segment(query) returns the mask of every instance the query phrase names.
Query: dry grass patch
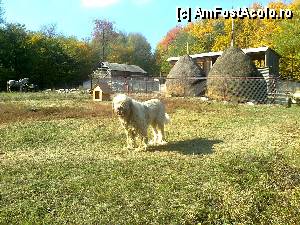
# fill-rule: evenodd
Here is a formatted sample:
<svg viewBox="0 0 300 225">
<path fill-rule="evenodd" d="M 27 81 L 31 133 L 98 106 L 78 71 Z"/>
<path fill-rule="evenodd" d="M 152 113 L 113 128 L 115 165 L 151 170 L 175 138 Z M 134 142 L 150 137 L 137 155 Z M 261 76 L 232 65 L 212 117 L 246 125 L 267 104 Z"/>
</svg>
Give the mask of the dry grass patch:
<svg viewBox="0 0 300 225">
<path fill-rule="evenodd" d="M 22 103 L 0 103 L 0 112 L 1 116 L 0 119 L 0 123 L 8 123 L 20 121 L 24 121 L 33 120 L 33 121 L 40 120 L 53 120 L 71 118 L 84 118 L 99 117 L 106 118 L 112 116 L 112 110 L 110 104 L 99 104 L 91 102 L 86 102 L 80 106 L 72 107 L 71 105 L 67 106 L 37 107 L 33 105 L 30 105 Z"/>
<path fill-rule="evenodd" d="M 18 100 L 12 105 L 8 102 L 2 103 L 8 112 L 19 111 L 19 117 L 8 118 L 0 127 L 0 224 L 186 224 L 297 224 L 300 220 L 300 140 L 299 107 L 286 108 L 278 106 L 253 106 L 213 103 L 201 103 L 198 99 L 164 98 L 172 122 L 166 126 L 168 145 L 152 147 L 145 151 L 134 151 L 125 149 L 126 142 L 124 132 L 116 117 L 111 118 L 110 103 L 96 103 L 86 100 L 63 99 L 58 102 L 54 99 L 40 100 Z M 41 113 L 36 119 L 25 118 L 31 113 Z M 34 106 L 41 110 L 34 112 L 25 111 Z"/>
</svg>

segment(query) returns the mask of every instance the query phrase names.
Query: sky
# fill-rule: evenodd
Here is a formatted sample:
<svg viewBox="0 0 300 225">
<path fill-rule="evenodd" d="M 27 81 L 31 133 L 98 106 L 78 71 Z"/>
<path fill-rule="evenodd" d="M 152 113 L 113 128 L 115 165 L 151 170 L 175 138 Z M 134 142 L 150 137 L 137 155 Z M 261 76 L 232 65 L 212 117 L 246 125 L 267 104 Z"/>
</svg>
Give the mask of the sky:
<svg viewBox="0 0 300 225">
<path fill-rule="evenodd" d="M 4 17 L 7 22 L 24 24 L 28 30 L 37 31 L 45 25 L 56 24 L 58 32 L 68 36 L 74 36 L 80 39 L 90 38 L 93 28 L 93 19 L 107 19 L 114 22 L 117 30 L 127 33 L 133 32 L 142 34 L 147 38 L 153 50 L 158 43 L 166 34 L 169 30 L 177 25 L 185 25 L 177 22 L 176 11 L 177 7 L 185 8 L 190 7 L 193 9 L 200 7 L 203 9 L 213 9 L 216 7 L 221 7 L 224 9 L 244 7 L 248 7 L 256 2 L 266 5 L 269 0 L 241 0 L 237 1 L 231 0 L 224 1 L 216 0 L 2 0 L 2 7 L 5 11 Z"/>
</svg>

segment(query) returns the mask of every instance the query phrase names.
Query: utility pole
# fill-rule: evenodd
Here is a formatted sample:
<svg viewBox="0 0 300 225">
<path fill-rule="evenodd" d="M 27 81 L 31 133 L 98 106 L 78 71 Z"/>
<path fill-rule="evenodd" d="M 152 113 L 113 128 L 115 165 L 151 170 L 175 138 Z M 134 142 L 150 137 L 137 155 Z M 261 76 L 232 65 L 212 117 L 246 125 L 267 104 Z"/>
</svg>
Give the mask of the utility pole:
<svg viewBox="0 0 300 225">
<path fill-rule="evenodd" d="M 188 56 L 189 54 L 189 43 L 187 41 L 186 46 L 186 50 Z"/>
<path fill-rule="evenodd" d="M 232 23 L 231 36 L 231 47 L 234 47 L 234 37 L 235 39 L 234 34 L 234 20 L 235 19 L 231 18 L 232 19 Z M 233 10 L 233 5 L 232 8 Z"/>
<path fill-rule="evenodd" d="M 234 20 L 232 17 L 232 24 L 231 37 L 231 47 L 235 46 L 234 45 L 234 37 L 235 39 L 234 34 Z"/>
<path fill-rule="evenodd" d="M 102 35 L 102 62 L 106 61 L 105 60 L 105 54 L 104 56 L 105 52 L 105 37 L 104 30 L 105 30 L 103 26 Z"/>
</svg>

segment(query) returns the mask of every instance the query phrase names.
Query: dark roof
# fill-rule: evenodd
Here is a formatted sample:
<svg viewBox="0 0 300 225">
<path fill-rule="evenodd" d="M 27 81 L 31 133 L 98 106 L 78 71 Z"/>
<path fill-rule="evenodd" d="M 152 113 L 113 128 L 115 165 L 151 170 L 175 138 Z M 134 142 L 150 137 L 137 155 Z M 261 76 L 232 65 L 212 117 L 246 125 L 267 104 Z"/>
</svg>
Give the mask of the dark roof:
<svg viewBox="0 0 300 225">
<path fill-rule="evenodd" d="M 121 64 L 115 63 L 104 62 L 100 64 L 102 68 L 107 68 L 113 71 L 119 71 L 135 73 L 141 73 L 146 74 L 147 72 L 143 70 L 143 69 L 138 66 L 134 65 Z"/>
<path fill-rule="evenodd" d="M 208 77 L 212 76 L 227 77 L 259 77 L 261 76 L 257 69 L 255 65 L 252 61 L 249 56 L 245 54 L 242 50 L 236 47 L 230 47 L 224 51 L 222 55 L 218 58 L 209 72 Z"/>
<path fill-rule="evenodd" d="M 109 83 L 103 82 L 102 82 L 98 84 L 95 89 L 98 87 L 102 90 L 103 93 L 110 94 L 112 93 L 112 89 L 111 88 L 108 84 Z"/>
</svg>

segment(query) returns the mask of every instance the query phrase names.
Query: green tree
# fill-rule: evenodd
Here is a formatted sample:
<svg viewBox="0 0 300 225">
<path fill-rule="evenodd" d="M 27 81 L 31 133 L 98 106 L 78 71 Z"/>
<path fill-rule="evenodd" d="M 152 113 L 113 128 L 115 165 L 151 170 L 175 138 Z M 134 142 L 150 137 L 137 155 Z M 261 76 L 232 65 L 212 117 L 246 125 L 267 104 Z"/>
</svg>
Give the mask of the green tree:
<svg viewBox="0 0 300 225">
<path fill-rule="evenodd" d="M 83 41 L 79 41 L 75 38 L 71 37 L 66 37 L 62 35 L 51 35 L 39 32 L 33 32 L 27 31 L 23 25 L 17 24 L 7 24 L 3 27 L 0 27 L 0 84 L 2 91 L 5 87 L 6 80 L 13 79 L 17 80 L 21 78 L 28 77 L 33 82 L 43 88 L 73 87 L 78 85 L 92 72 L 93 62 L 92 48 L 90 47 L 89 43 Z"/>
<path fill-rule="evenodd" d="M 281 24 L 281 29 L 285 32 L 281 32 L 281 33 L 275 37 L 275 42 L 276 50 L 280 53 L 282 57 L 280 65 L 280 72 L 282 77 L 291 79 L 300 80 L 300 48 L 299 50 L 300 42 L 300 1 L 294 1 L 292 5 L 292 9 L 294 15 L 292 20 L 284 20 Z"/>
<path fill-rule="evenodd" d="M 32 70 L 32 77 L 37 81 L 41 87 L 62 88 L 67 88 L 79 85 L 92 71 L 93 64 L 91 48 L 88 43 L 75 39 L 77 38 L 60 36 L 54 37 L 50 37 L 40 33 L 32 33 L 29 45 L 31 46 Z"/>
<path fill-rule="evenodd" d="M 67 37 L 56 32 L 56 25 L 50 25 L 44 26 L 40 32 L 33 32 L 26 30 L 25 25 L 15 24 L 6 24 L 0 27 L 0 89 L 3 90 L 6 85 L 6 81 L 10 79 L 18 79 L 28 77 L 32 83 L 38 84 L 40 88 L 57 88 L 78 86 L 95 69 L 101 60 L 108 59 L 114 62 L 133 64 L 139 65 L 152 75 L 155 68 L 153 56 L 151 52 L 151 48 L 145 37 L 139 34 L 131 34 L 127 35 L 123 33 L 115 31 L 112 23 L 108 21 L 95 21 L 95 28 L 92 41 L 80 41 L 74 37 Z"/>
<path fill-rule="evenodd" d="M 128 38 L 126 33 L 121 32 L 120 31 L 115 39 L 114 43 L 111 47 L 111 51 L 107 59 L 107 61 L 118 63 L 125 63 L 129 64 L 131 63 L 133 59 L 132 60 L 133 47 L 128 45 Z"/>
<path fill-rule="evenodd" d="M 132 48 L 131 60 L 130 64 L 134 64 L 139 66 L 141 67 L 148 72 L 148 73 L 153 75 L 155 72 L 153 55 L 151 51 L 151 47 L 149 43 L 144 36 L 138 33 L 130 33 L 127 38 L 128 38 L 128 45 L 131 50 Z"/>
<path fill-rule="evenodd" d="M 31 65 L 28 56 L 28 49 L 26 44 L 28 38 L 27 31 L 23 25 L 17 24 L 7 24 L 4 26 L 0 27 L 0 77 L 0 88 L 4 89 L 6 85 L 6 81 L 10 79 L 19 79 L 23 77 L 28 77 Z"/>
<path fill-rule="evenodd" d="M 3 19 L 4 14 L 4 10 L 2 6 L 2 0 L 0 0 L 0 26 L 3 22 L 4 24 L 4 17 Z"/>
<path fill-rule="evenodd" d="M 1 63 L 4 67 L 9 69 L 14 72 L 17 77 L 15 78 L 19 78 L 27 74 L 28 70 L 28 66 L 29 62 L 27 57 L 28 48 L 27 50 L 26 42 L 28 37 L 27 32 L 25 26 L 18 24 L 5 24 L 7 25 L 1 29 L 1 48 L 0 55 Z"/>
<path fill-rule="evenodd" d="M 146 71 L 151 75 L 155 75 L 157 72 L 155 65 L 154 57 L 151 51 L 151 47 L 149 43 L 143 35 L 138 33 L 131 33 L 127 35 L 121 31 L 115 39 L 114 43 L 111 47 L 111 52 L 108 57 L 108 61 L 119 63 L 131 64 L 138 65 Z"/>
<path fill-rule="evenodd" d="M 117 31 L 114 27 L 114 23 L 106 20 L 94 20 L 94 29 L 91 44 L 94 52 L 94 56 L 100 61 L 108 61 L 118 63 L 134 64 L 140 66 L 150 74 L 156 74 L 155 60 L 151 51 L 151 47 L 149 43 L 144 36 L 138 33 L 132 33 L 126 34 L 126 33 Z"/>
</svg>

